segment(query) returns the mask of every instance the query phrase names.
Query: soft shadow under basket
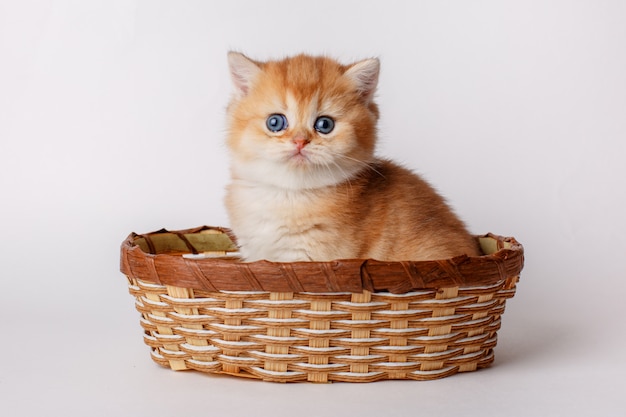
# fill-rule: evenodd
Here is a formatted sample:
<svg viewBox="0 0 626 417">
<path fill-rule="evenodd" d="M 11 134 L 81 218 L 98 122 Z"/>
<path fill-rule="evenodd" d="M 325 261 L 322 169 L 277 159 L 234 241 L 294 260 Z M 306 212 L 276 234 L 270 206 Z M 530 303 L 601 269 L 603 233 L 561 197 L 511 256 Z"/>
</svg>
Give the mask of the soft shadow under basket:
<svg viewBox="0 0 626 417">
<path fill-rule="evenodd" d="M 132 234 L 123 242 L 121 249 L 121 270 L 128 277 L 130 293 L 135 297 L 146 344 L 150 346 L 152 360 L 174 370 L 193 370 L 255 378 L 277 382 L 314 381 L 370 382 L 388 379 L 430 380 L 482 368 L 491 364 L 506 300 L 513 297 L 523 263 L 523 247 L 514 239 L 488 234 L 477 238 L 485 255 L 477 257 L 462 256 L 440 261 L 386 262 L 371 260 L 340 260 L 328 262 L 277 263 L 265 261 L 244 263 L 237 260 L 234 239 L 229 229 L 205 227 L 180 231 L 162 230 L 142 235 Z"/>
</svg>

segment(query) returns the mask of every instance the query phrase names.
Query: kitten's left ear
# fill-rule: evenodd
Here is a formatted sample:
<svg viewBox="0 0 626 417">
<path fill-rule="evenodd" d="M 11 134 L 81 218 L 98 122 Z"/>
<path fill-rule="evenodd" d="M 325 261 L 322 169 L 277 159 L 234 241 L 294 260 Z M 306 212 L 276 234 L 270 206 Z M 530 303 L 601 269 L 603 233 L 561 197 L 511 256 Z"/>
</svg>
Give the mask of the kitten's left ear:
<svg viewBox="0 0 626 417">
<path fill-rule="evenodd" d="M 374 94 L 377 86 L 380 69 L 380 63 L 378 58 L 372 58 L 357 62 L 351 66 L 346 70 L 345 75 L 353 81 L 365 101 L 370 101 Z"/>
<path fill-rule="evenodd" d="M 261 71 L 261 68 L 253 61 L 240 53 L 232 51 L 228 53 L 228 62 L 232 80 L 235 87 L 237 95 L 240 97 L 246 96 L 249 92 L 253 82 Z"/>
</svg>

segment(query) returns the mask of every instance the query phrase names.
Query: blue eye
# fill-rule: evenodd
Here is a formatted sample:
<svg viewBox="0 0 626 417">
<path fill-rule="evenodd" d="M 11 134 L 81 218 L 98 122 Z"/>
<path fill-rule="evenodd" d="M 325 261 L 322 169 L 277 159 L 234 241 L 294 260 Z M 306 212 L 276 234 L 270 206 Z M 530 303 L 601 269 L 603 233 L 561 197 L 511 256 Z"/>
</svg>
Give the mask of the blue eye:
<svg viewBox="0 0 626 417">
<path fill-rule="evenodd" d="M 280 114 L 273 114 L 268 117 L 266 121 L 266 125 L 269 130 L 273 132 L 279 132 L 286 129 L 288 125 L 287 119 L 284 115 Z"/>
<path fill-rule="evenodd" d="M 320 116 L 322 117 L 317 118 L 314 124 L 314 127 L 316 131 L 323 134 L 327 134 L 329 133 L 334 129 L 335 123 L 333 119 L 329 117 L 325 116 Z"/>
</svg>

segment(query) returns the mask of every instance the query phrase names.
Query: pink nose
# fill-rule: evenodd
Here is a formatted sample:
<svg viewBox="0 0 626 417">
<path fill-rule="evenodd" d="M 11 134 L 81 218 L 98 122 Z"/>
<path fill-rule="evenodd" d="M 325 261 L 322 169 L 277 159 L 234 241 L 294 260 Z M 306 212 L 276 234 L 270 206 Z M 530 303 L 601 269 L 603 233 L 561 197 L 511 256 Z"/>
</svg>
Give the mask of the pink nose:
<svg viewBox="0 0 626 417">
<path fill-rule="evenodd" d="M 301 138 L 295 138 L 297 139 L 293 139 L 293 143 L 295 144 L 298 151 L 301 151 L 309 142 L 308 140 Z"/>
</svg>

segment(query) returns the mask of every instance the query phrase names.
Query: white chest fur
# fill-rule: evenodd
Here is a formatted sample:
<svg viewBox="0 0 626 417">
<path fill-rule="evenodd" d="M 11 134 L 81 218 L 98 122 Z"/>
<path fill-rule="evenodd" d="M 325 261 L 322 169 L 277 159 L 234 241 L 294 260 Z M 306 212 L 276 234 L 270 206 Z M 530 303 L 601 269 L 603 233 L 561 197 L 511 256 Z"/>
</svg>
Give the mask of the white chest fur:
<svg viewBox="0 0 626 417">
<path fill-rule="evenodd" d="M 326 260 L 336 257 L 338 253 L 337 248 L 333 246 L 337 231 L 329 214 L 328 199 L 332 189 L 320 190 L 291 190 L 244 181 L 233 181 L 228 190 L 227 200 L 232 228 L 238 239 L 243 257 L 249 261 L 264 259 L 287 262 L 317 260 Z"/>
</svg>

